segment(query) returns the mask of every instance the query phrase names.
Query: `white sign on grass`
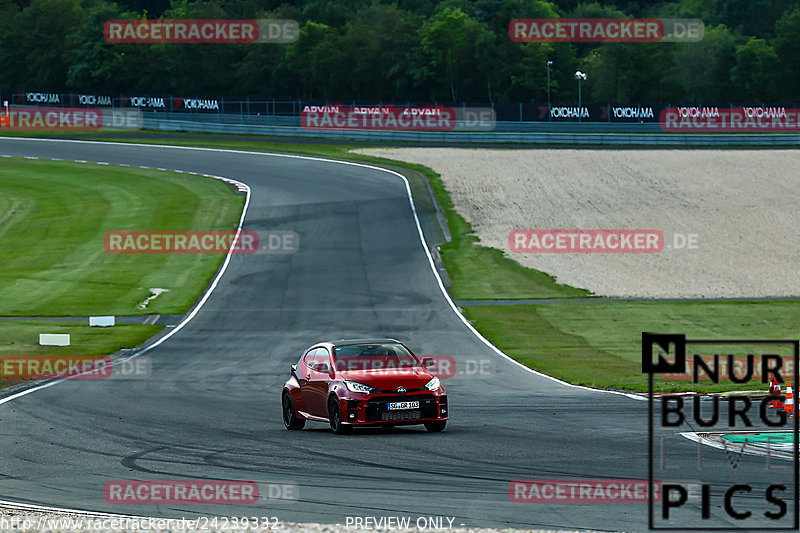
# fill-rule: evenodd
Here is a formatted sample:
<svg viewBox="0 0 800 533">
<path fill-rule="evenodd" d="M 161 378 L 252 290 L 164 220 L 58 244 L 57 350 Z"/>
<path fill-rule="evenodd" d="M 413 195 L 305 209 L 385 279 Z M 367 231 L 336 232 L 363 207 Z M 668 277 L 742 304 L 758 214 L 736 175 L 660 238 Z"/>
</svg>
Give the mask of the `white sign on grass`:
<svg viewBox="0 0 800 533">
<path fill-rule="evenodd" d="M 70 346 L 70 334 L 39 334 L 39 344 L 43 346 Z"/>
</svg>

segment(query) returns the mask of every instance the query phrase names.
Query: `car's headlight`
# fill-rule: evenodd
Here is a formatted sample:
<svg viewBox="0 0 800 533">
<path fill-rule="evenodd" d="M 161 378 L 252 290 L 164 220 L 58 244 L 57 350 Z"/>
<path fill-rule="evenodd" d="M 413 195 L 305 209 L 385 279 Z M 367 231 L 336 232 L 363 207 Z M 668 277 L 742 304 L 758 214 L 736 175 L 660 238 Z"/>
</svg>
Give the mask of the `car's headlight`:
<svg viewBox="0 0 800 533">
<path fill-rule="evenodd" d="M 368 394 L 373 390 L 373 388 L 363 384 L 357 382 L 349 381 L 345 381 L 345 385 L 349 391 L 354 392 Z"/>
<path fill-rule="evenodd" d="M 435 377 L 429 381 L 425 386 L 426 389 L 433 391 L 435 391 L 439 389 L 441 385 L 440 386 L 440 381 L 438 377 Z"/>
</svg>

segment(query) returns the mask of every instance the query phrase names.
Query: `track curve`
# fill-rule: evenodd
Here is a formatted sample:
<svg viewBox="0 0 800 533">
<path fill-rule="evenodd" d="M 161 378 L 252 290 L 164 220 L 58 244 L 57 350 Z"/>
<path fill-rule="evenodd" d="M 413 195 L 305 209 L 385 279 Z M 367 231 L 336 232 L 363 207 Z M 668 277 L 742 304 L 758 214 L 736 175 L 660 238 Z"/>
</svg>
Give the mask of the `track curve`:
<svg viewBox="0 0 800 533">
<path fill-rule="evenodd" d="M 647 478 L 647 404 L 616 395 L 566 386 L 526 371 L 498 355 L 471 332 L 444 297 L 422 247 L 403 181 L 388 173 L 369 168 L 306 158 L 229 151 L 102 143 L 0 139 L 0 154 L 88 160 L 179 169 L 226 176 L 249 184 L 253 192 L 244 230 L 291 230 L 300 233 L 300 250 L 294 255 L 233 255 L 225 275 L 202 309 L 179 333 L 148 353 L 153 362 L 152 379 L 137 381 L 70 380 L 0 405 L 0 464 L 0 500 L 128 514 L 173 517 L 204 515 L 276 516 L 283 521 L 345 523 L 345 516 L 452 516 L 456 526 L 647 530 L 647 507 L 643 504 L 526 504 L 509 502 L 508 485 L 514 479 L 557 478 Z M 325 425 L 312 423 L 303 432 L 286 432 L 281 423 L 279 389 L 301 350 L 319 338 L 396 335 L 418 353 L 492 359 L 497 371 L 482 379 L 457 376 L 447 381 L 452 420 L 443 434 L 428 434 L 421 428 L 360 432 L 348 437 L 333 436 Z M 250 505 L 109 505 L 102 496 L 107 480 L 230 479 L 299 484 L 298 501 L 262 500 Z M 677 464 L 691 464 L 697 449 L 677 432 L 667 434 Z M 713 481 L 726 456 L 708 454 L 706 475 Z M 714 526 L 733 525 L 720 517 Z"/>
</svg>

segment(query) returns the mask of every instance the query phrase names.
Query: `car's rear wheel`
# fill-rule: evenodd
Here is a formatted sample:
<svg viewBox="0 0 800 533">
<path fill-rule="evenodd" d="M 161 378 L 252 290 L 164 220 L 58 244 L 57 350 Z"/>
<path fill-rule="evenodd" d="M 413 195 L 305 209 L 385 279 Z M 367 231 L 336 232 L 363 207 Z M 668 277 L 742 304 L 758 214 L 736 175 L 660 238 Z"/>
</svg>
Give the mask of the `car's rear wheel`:
<svg viewBox="0 0 800 533">
<path fill-rule="evenodd" d="M 283 421 L 287 430 L 301 430 L 305 425 L 305 420 L 297 419 L 296 413 L 291 396 L 288 392 L 284 392 L 282 399 Z"/>
<path fill-rule="evenodd" d="M 441 432 L 445 429 L 446 425 L 446 420 L 442 420 L 444 421 L 425 422 L 424 425 L 427 431 L 432 432 Z"/>
<path fill-rule="evenodd" d="M 336 434 L 343 434 L 351 432 L 352 428 L 351 426 L 343 424 L 342 414 L 338 400 L 334 397 L 329 399 L 328 407 L 329 419 L 332 431 Z"/>
</svg>

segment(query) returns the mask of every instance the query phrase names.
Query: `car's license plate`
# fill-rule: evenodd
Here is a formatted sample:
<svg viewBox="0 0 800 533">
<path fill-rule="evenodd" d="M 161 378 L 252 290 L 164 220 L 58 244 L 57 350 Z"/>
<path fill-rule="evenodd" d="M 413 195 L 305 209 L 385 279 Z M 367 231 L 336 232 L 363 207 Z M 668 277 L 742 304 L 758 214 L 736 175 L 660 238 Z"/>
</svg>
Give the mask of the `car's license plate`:
<svg viewBox="0 0 800 533">
<path fill-rule="evenodd" d="M 405 402 L 391 402 L 387 403 L 387 410 L 400 410 L 415 409 L 419 408 L 419 401 L 407 401 Z"/>
</svg>

